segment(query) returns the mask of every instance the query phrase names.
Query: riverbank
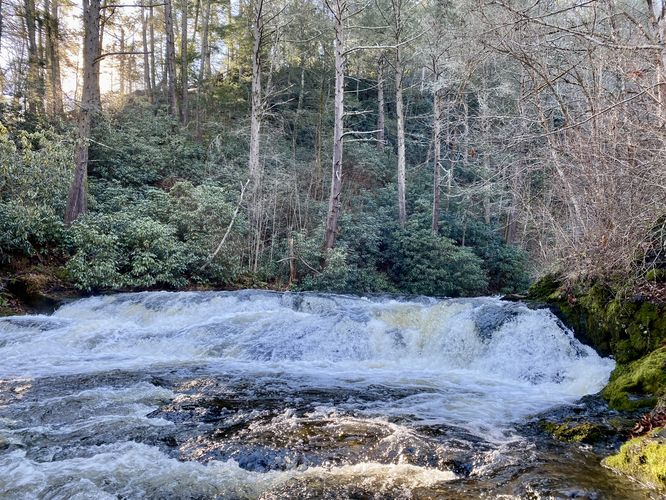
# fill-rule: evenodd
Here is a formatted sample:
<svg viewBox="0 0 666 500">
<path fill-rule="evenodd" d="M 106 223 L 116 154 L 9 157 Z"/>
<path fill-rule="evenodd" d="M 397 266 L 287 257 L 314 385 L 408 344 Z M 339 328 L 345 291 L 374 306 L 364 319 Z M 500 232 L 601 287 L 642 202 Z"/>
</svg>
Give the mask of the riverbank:
<svg viewBox="0 0 666 500">
<path fill-rule="evenodd" d="M 608 384 L 601 393 L 611 409 L 625 411 L 642 411 L 643 415 L 628 435 L 628 440 L 617 453 L 604 460 L 604 465 L 656 490 L 666 490 L 666 308 L 665 285 L 655 282 L 619 292 L 597 284 L 568 285 L 551 276 L 546 276 L 532 286 L 528 298 L 546 304 L 568 326 L 574 330 L 578 339 L 594 348 L 600 354 L 613 356 L 617 364 Z M 552 425 L 553 435 L 561 434 L 562 426 Z"/>
</svg>

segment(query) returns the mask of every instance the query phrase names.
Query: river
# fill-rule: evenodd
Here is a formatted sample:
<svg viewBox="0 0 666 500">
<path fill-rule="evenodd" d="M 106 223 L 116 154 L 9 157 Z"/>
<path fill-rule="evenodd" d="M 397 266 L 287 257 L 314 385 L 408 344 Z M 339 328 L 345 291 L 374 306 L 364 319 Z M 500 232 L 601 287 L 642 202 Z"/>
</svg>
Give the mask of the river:
<svg viewBox="0 0 666 500">
<path fill-rule="evenodd" d="M 576 408 L 582 396 L 598 392 L 605 384 L 615 364 L 577 341 L 550 312 L 492 298 L 458 299 L 365 298 L 336 295 L 243 291 L 235 292 L 150 292 L 93 297 L 66 304 L 51 315 L 0 317 L 0 498 L 232 498 L 649 498 L 649 493 L 598 465 L 601 457 L 593 448 L 560 444 L 533 425 L 538 415 L 556 408 Z"/>
</svg>

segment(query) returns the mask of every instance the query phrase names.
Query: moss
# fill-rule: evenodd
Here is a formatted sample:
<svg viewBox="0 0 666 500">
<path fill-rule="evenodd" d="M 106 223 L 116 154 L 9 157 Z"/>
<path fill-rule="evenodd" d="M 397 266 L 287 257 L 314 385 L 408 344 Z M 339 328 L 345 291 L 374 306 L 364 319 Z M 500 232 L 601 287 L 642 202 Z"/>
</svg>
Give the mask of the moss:
<svg viewBox="0 0 666 500">
<path fill-rule="evenodd" d="M 537 281 L 528 289 L 528 299 L 540 301 L 547 301 L 557 298 L 552 295 L 559 295 L 560 281 L 556 275 L 552 274 L 548 274 Z"/>
<path fill-rule="evenodd" d="M 646 280 L 655 282 L 662 283 L 666 282 L 666 269 L 660 269 L 654 268 L 646 273 L 645 278 Z"/>
<path fill-rule="evenodd" d="M 658 397 L 666 394 L 666 347 L 662 347 L 634 362 L 624 365 L 619 365 L 612 374 L 610 382 L 603 391 L 602 394 L 612 408 L 624 410 L 630 410 L 645 407 L 654 406 Z"/>
<path fill-rule="evenodd" d="M 545 421 L 541 423 L 544 430 L 560 441 L 575 443 L 583 443 L 592 444 L 604 438 L 606 434 L 606 430 L 599 425 L 587 422 L 577 423 L 572 423 L 568 421 L 559 424 L 553 422 Z"/>
<path fill-rule="evenodd" d="M 647 435 L 630 440 L 621 447 L 618 453 L 605 459 L 602 463 L 608 467 L 632 477 L 640 482 L 660 490 L 666 490 L 666 429 L 661 428 L 653 431 Z"/>
<path fill-rule="evenodd" d="M 638 359 L 660 346 L 666 339 L 666 305 L 644 301 L 640 297 L 626 298 L 619 294 L 610 287 L 598 284 L 586 286 L 582 284 L 564 286 L 554 275 L 548 275 L 535 283 L 530 290 L 529 297 L 533 300 L 545 301 L 557 316 L 573 330 L 579 340 L 593 347 L 602 355 L 613 355 L 619 364 L 625 364 Z"/>
</svg>

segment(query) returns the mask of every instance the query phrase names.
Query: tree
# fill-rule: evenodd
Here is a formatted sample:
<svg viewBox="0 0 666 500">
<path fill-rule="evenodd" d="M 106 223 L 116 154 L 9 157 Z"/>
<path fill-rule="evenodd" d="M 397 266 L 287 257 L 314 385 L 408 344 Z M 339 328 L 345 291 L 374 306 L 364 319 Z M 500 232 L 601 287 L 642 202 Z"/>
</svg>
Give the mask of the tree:
<svg viewBox="0 0 666 500">
<path fill-rule="evenodd" d="M 50 106 L 49 112 L 53 115 L 63 115 L 63 97 L 61 79 L 59 46 L 60 40 L 60 34 L 58 17 L 59 15 L 59 0 L 44 0 L 44 6 L 46 46 L 49 71 L 50 94 L 49 98 Z"/>
<path fill-rule="evenodd" d="M 65 215 L 65 224 L 71 224 L 80 215 L 87 211 L 86 191 L 89 145 L 92 119 L 95 113 L 99 111 L 95 99 L 95 90 L 100 84 L 94 80 L 100 75 L 95 67 L 99 64 L 100 42 L 100 0 L 83 0 L 83 22 L 84 26 L 83 47 L 83 86 L 82 97 L 78 115 L 78 136 L 75 157 L 75 166 L 74 177 L 70 187 Z"/>
<path fill-rule="evenodd" d="M 188 4 L 187 0 L 182 0 L 181 25 L 181 62 L 180 66 L 181 78 L 181 91 L 180 114 L 180 118 L 182 123 L 186 124 L 189 120 L 188 99 L 188 35 L 187 10 Z"/>
<path fill-rule="evenodd" d="M 167 95 L 169 106 L 169 112 L 175 116 L 177 112 L 176 75 L 175 64 L 175 47 L 173 23 L 172 4 L 171 0 L 166 0 L 164 6 L 166 42 L 166 67 L 167 89 Z"/>
<path fill-rule="evenodd" d="M 348 20 L 349 12 L 349 6 L 347 0 L 325 0 L 327 7 L 333 16 L 334 26 L 334 44 L 335 70 L 333 151 L 330 192 L 323 247 L 324 253 L 328 252 L 334 246 L 341 206 L 343 147 L 344 123 L 344 91 L 346 58 L 345 43 L 345 26 Z"/>
<path fill-rule="evenodd" d="M 28 49 L 28 67 L 27 90 L 26 94 L 28 109 L 31 113 L 43 112 L 43 90 L 40 84 L 40 61 L 36 35 L 36 22 L 37 18 L 34 0 L 24 0 L 24 11 L 26 32 Z"/>
</svg>

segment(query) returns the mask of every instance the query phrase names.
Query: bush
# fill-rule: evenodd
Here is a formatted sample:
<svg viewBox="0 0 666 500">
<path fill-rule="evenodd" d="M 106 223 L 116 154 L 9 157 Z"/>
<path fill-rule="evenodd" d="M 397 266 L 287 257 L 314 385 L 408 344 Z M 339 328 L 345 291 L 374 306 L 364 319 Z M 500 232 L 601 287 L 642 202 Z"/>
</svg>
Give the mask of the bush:
<svg viewBox="0 0 666 500">
<path fill-rule="evenodd" d="M 482 259 L 482 267 L 489 279 L 488 290 L 493 293 L 510 293 L 525 292 L 529 286 L 530 280 L 527 270 L 528 266 L 528 255 L 524 250 L 514 245 L 507 245 L 498 232 L 497 228 L 479 221 L 470 220 L 464 222 L 453 214 L 445 219 L 442 230 L 445 235 L 459 242 L 463 241 L 463 233 L 466 247 Z"/>
<path fill-rule="evenodd" d="M 93 131 L 93 141 L 90 150 L 90 176 L 134 187 L 154 185 L 171 178 L 189 179 L 194 180 L 202 177 L 204 167 L 204 150 L 184 133 L 178 133 L 178 122 L 163 110 L 158 109 L 145 102 L 137 101 L 109 116 L 99 116 Z"/>
<path fill-rule="evenodd" d="M 232 282 L 238 274 L 240 252 L 237 252 L 238 234 L 243 231 L 244 221 L 238 216 L 231 236 L 227 239 L 225 248 L 212 263 L 209 257 L 228 227 L 235 207 L 225 200 L 227 192 L 215 186 L 193 186 L 190 182 L 176 183 L 169 192 L 153 189 L 139 192 L 117 187 L 109 188 L 97 208 L 103 208 L 108 213 L 92 213 L 78 219 L 70 230 L 69 249 L 73 256 L 66 265 L 77 287 L 87 291 L 118 288 L 151 288 L 156 287 L 179 288 L 191 282 L 222 284 Z M 134 198 L 130 208 L 120 209 L 129 198 Z"/>
<path fill-rule="evenodd" d="M 72 226 L 70 237 L 73 255 L 67 265 L 67 269 L 77 287 L 87 291 L 112 288 L 180 287 L 187 284 L 184 274 L 191 259 L 186 247 L 175 239 L 175 228 L 148 218 L 136 219 L 129 214 L 111 214 L 109 215 L 90 215 L 82 217 Z"/>
<path fill-rule="evenodd" d="M 54 250 L 62 242 L 64 227 L 62 220 L 48 207 L 29 207 L 15 201 L 4 203 L 0 202 L 0 263 L 6 263 L 10 261 L 12 256 L 20 255 L 25 256 L 45 255 Z"/>
<path fill-rule="evenodd" d="M 466 296 L 482 294 L 487 288 L 488 281 L 482 266 L 482 260 L 469 249 L 456 246 L 453 241 L 445 237 L 434 235 L 427 229 L 420 228 L 414 224 L 409 224 L 405 230 L 398 230 L 393 233 L 393 237 L 388 243 L 388 252 L 391 279 L 400 290 L 415 294 L 442 296 Z"/>
</svg>

